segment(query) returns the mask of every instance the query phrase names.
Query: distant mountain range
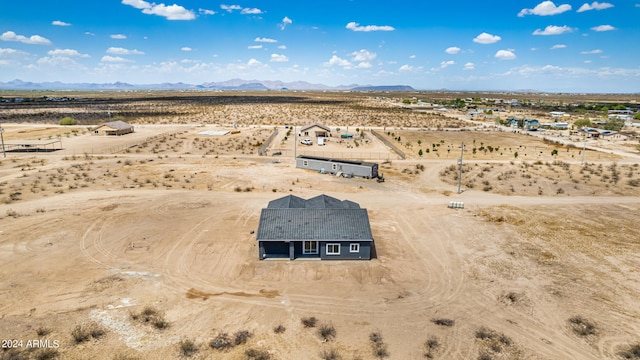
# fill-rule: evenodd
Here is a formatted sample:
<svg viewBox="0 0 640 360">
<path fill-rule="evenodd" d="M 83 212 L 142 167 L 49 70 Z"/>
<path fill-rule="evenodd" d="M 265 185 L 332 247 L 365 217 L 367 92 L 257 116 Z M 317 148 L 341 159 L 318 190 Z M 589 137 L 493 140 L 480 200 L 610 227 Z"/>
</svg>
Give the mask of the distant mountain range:
<svg viewBox="0 0 640 360">
<path fill-rule="evenodd" d="M 122 82 L 108 83 L 74 83 L 52 82 L 27 82 L 17 79 L 9 82 L 0 82 L 0 90 L 92 90 L 96 91 L 111 90 L 133 91 L 138 90 L 198 90 L 229 91 L 233 90 L 246 91 L 265 91 L 304 90 L 349 91 L 416 91 L 411 86 L 403 85 L 387 85 L 383 86 L 361 85 L 354 84 L 350 85 L 342 85 L 333 87 L 322 84 L 314 84 L 303 81 L 287 82 L 264 80 L 266 81 L 236 79 L 220 82 L 208 82 L 198 85 L 188 84 L 180 82 L 176 83 L 144 84 L 131 84 Z"/>
</svg>

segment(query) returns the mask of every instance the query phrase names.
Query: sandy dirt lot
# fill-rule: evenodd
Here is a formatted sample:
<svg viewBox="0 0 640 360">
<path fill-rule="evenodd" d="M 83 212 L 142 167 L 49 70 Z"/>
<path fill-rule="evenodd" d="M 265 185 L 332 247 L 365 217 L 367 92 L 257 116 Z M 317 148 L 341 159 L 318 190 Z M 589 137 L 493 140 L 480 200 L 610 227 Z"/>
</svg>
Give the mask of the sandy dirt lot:
<svg viewBox="0 0 640 360">
<path fill-rule="evenodd" d="M 127 359 L 195 358 L 200 359 L 321 359 L 325 358 L 358 359 L 619 359 L 640 342 L 640 274 L 640 227 L 640 171 L 636 157 L 589 151 L 587 165 L 581 167 L 578 150 L 524 135 L 483 132 L 396 130 L 400 145 L 417 154 L 401 161 L 377 139 L 358 148 L 330 142 L 324 151 L 385 152 L 393 155 L 380 165 L 386 181 L 341 178 L 295 169 L 292 155 L 257 157 L 257 149 L 272 132 L 273 126 L 242 126 L 239 133 L 212 138 L 196 133 L 226 127 L 191 125 L 143 125 L 138 136 L 113 139 L 123 144 L 81 133 L 64 139 L 65 151 L 42 154 L 10 153 L 0 164 L 0 336 L 4 345 L 0 358 Z M 271 200 L 290 194 L 307 198 L 321 194 L 351 200 L 368 209 L 377 255 L 372 261 L 258 261 L 255 237 L 261 209 Z M 457 194 L 457 156 L 444 154 L 447 148 L 456 153 L 462 141 L 473 146 L 511 148 L 508 156 L 481 150 L 469 155 L 463 171 L 462 193 Z M 209 345 L 224 332 L 234 340 L 242 330 L 252 335 L 227 349 L 217 350 Z M 293 140 L 277 139 L 270 148 L 292 152 Z M 336 330 L 325 342 L 318 332 L 320 328 Z M 526 147 L 527 156 L 513 157 L 514 147 Z M 302 319 L 317 318 L 316 327 L 304 327 Z M 464 209 L 449 209 L 450 201 L 464 202 Z M 56 135 L 56 126 L 50 126 L 37 132 Z M 417 156 L 419 147 L 439 150 Z M 85 152 L 87 143 L 105 151 Z M 121 145 L 129 145 L 122 151 L 107 151 Z M 25 125 L 14 125 L 16 133 L 26 129 Z M 49 349 L 33 347 L 33 340 Z"/>
</svg>

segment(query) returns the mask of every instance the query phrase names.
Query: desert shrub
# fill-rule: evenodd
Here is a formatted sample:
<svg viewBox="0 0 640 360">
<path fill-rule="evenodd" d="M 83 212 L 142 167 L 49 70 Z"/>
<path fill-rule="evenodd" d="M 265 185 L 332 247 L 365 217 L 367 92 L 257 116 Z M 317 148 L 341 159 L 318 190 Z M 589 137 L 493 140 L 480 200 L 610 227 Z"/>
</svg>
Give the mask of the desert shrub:
<svg viewBox="0 0 640 360">
<path fill-rule="evenodd" d="M 318 334 L 324 341 L 328 341 L 334 339 L 336 335 L 336 331 L 334 327 L 332 325 L 324 324 L 320 326 L 318 330 Z"/>
<path fill-rule="evenodd" d="M 150 306 L 146 306 L 139 314 L 134 313 L 130 314 L 132 319 L 146 324 L 150 324 L 157 329 L 161 330 L 169 327 L 169 323 L 165 320 L 163 315 L 156 309 Z"/>
<path fill-rule="evenodd" d="M 179 348 L 179 352 L 182 356 L 189 357 L 193 356 L 198 350 L 199 350 L 197 345 L 191 340 L 187 339 L 180 341 L 179 345 L 178 343 Z"/>
<path fill-rule="evenodd" d="M 640 359 L 640 342 L 639 344 L 635 344 L 631 346 L 626 350 L 619 353 L 619 356 L 625 359 Z"/>
<path fill-rule="evenodd" d="M 13 348 L 8 349 L 6 348 L 1 349 L 3 350 L 0 354 L 0 359 L 5 360 L 25 360 L 29 359 L 28 355 L 24 355 L 20 350 Z"/>
<path fill-rule="evenodd" d="M 94 338 L 94 339 L 98 339 L 105 335 L 105 330 L 97 326 L 95 327 L 90 328 L 89 332 L 90 336 Z"/>
<path fill-rule="evenodd" d="M 38 327 L 36 330 L 36 334 L 39 336 L 45 336 L 51 333 L 51 331 L 49 328 L 43 327 Z"/>
<path fill-rule="evenodd" d="M 286 330 L 286 328 L 282 325 L 281 324 L 273 328 L 274 333 L 280 334 L 285 332 Z"/>
<path fill-rule="evenodd" d="M 342 358 L 338 352 L 334 349 L 330 349 L 328 350 L 323 350 L 321 354 L 321 359 L 324 360 L 341 360 Z"/>
<path fill-rule="evenodd" d="M 209 344 L 211 348 L 218 350 L 224 350 L 228 349 L 232 347 L 232 341 L 228 335 L 227 333 L 219 333 Z"/>
<path fill-rule="evenodd" d="M 36 353 L 34 357 L 35 360 L 50 360 L 55 359 L 57 358 L 59 354 L 57 350 L 56 349 L 48 348 L 49 349 L 44 349 Z"/>
<path fill-rule="evenodd" d="M 425 348 L 424 357 L 430 359 L 432 359 L 439 348 L 440 347 L 440 343 L 438 339 L 436 337 L 432 336 L 425 343 Z"/>
<path fill-rule="evenodd" d="M 592 322 L 580 316 L 575 316 L 568 319 L 573 331 L 578 335 L 582 336 L 586 336 L 593 335 L 597 333 L 597 329 L 596 325 Z"/>
<path fill-rule="evenodd" d="M 315 317 L 305 317 L 307 318 L 302 318 L 301 321 L 304 327 L 307 328 L 312 328 L 316 326 L 317 320 Z"/>
<path fill-rule="evenodd" d="M 384 343 L 382 335 L 377 331 L 371 333 L 369 337 L 371 344 L 374 356 L 380 359 L 385 358 L 389 356 L 389 354 L 386 343 Z"/>
<path fill-rule="evenodd" d="M 77 125 L 77 121 L 73 118 L 68 116 L 63 118 L 59 121 L 59 125 L 68 126 Z"/>
<path fill-rule="evenodd" d="M 445 318 L 435 318 L 430 321 L 437 325 L 442 326 L 452 327 L 455 323 L 455 321 L 451 319 Z"/>
<path fill-rule="evenodd" d="M 80 325 L 77 325 L 71 333 L 73 340 L 75 344 L 79 344 L 88 340 L 90 336 L 89 332 Z"/>
<path fill-rule="evenodd" d="M 482 353 L 478 356 L 478 360 L 492 360 L 492 358 L 490 354 L 486 353 Z"/>
<path fill-rule="evenodd" d="M 245 355 L 247 359 L 248 360 L 270 360 L 271 358 L 270 354 L 267 351 L 254 349 L 252 348 L 253 349 L 248 349 L 245 351 Z"/>
<path fill-rule="evenodd" d="M 252 333 L 246 330 L 242 330 L 237 332 L 234 334 L 234 340 L 233 342 L 235 346 L 241 345 L 247 342 L 249 338 L 253 337 L 252 336 Z"/>
</svg>

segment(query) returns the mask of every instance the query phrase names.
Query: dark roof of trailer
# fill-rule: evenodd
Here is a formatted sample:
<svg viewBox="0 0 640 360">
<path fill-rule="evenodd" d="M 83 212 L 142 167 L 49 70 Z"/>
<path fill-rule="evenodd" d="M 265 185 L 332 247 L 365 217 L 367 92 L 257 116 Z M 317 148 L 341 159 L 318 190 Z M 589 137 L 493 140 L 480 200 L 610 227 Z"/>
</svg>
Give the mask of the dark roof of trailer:
<svg viewBox="0 0 640 360">
<path fill-rule="evenodd" d="M 262 210 L 257 235 L 257 241 L 282 241 L 286 240 L 295 241 L 313 240 L 338 241 L 373 241 L 367 210 L 347 208 L 338 209 L 280 208 L 267 208 Z"/>
<path fill-rule="evenodd" d="M 368 166 L 377 165 L 377 163 L 356 160 L 334 159 L 330 158 L 318 157 L 306 155 L 300 155 L 296 157 L 301 159 L 316 160 L 329 162 L 347 164 L 357 165 Z"/>
</svg>

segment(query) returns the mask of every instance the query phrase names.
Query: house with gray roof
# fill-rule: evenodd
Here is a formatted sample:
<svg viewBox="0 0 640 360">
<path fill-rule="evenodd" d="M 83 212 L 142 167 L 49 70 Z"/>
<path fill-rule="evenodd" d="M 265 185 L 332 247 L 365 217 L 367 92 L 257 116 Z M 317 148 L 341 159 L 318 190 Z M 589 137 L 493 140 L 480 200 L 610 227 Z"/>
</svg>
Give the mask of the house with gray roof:
<svg viewBox="0 0 640 360">
<path fill-rule="evenodd" d="M 367 210 L 360 208 L 359 204 L 348 200 L 341 200 L 325 195 L 320 195 L 306 200 L 293 195 L 289 195 L 282 198 L 276 199 L 269 202 L 267 208 L 262 209 L 256 238 L 259 250 L 259 259 L 287 258 L 291 260 L 305 258 L 315 258 L 325 260 L 371 260 L 373 241 Z"/>
</svg>

